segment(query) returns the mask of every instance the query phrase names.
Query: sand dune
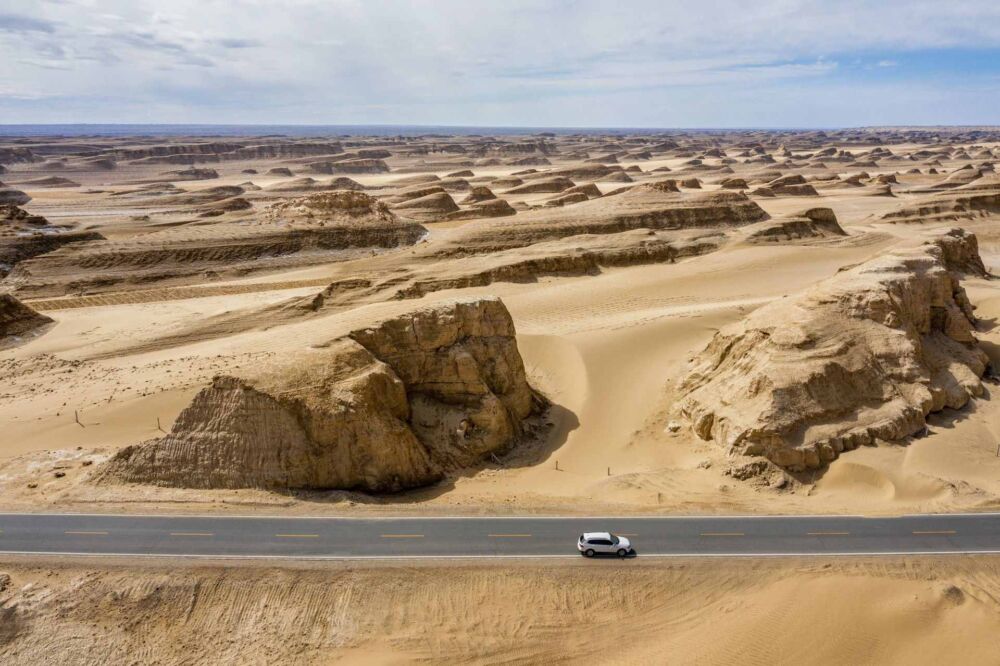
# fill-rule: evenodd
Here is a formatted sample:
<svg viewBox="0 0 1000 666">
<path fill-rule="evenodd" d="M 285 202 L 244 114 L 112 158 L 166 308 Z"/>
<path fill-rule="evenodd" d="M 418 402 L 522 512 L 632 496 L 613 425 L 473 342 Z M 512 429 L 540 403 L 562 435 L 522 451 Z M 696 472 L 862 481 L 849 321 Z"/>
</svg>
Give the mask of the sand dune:
<svg viewBox="0 0 1000 666">
<path fill-rule="evenodd" d="M 0 503 L 11 507 L 138 508 L 142 510 L 231 511 L 247 502 L 295 513 L 445 512 L 892 512 L 1000 506 L 1000 480 L 991 472 L 1000 417 L 990 397 L 991 379 L 971 338 L 998 368 L 1000 295 L 966 252 L 939 258 L 964 273 L 959 289 L 939 290 L 946 316 L 915 317 L 911 324 L 943 323 L 976 358 L 959 358 L 946 343 L 920 341 L 923 355 L 900 355 L 867 333 L 849 340 L 864 357 L 915 361 L 903 380 L 876 384 L 886 391 L 933 391 L 944 409 L 920 413 L 913 436 L 843 451 L 827 465 L 804 472 L 755 474 L 744 457 L 693 434 L 676 414 L 686 395 L 680 384 L 718 330 L 750 321 L 781 330 L 789 311 L 838 283 L 842 298 L 863 300 L 923 265 L 930 278 L 913 281 L 913 309 L 945 281 L 921 247 L 925 234 L 962 226 L 978 237 L 984 268 L 996 268 L 1000 250 L 993 170 L 999 137 L 979 129 L 806 131 L 489 137 L 430 136 L 299 140 L 283 138 L 66 138 L 0 146 L 11 183 L 71 176 L 80 188 L 36 187 L 5 225 L 4 256 L 19 248 L 0 289 L 54 321 L 0 355 L 0 417 L 9 436 L 0 452 Z M 543 436 L 461 469 L 441 465 L 438 485 L 389 496 L 334 487 L 305 502 L 257 488 L 201 489 L 91 482 L 102 462 L 173 429 L 182 410 L 219 375 L 248 380 L 290 368 L 301 358 L 327 358 L 349 332 L 459 299 L 501 297 L 513 320 L 527 381 L 551 401 Z M 855 426 L 855 416 L 834 410 L 801 432 L 782 429 L 782 441 L 799 451 Z M 804 320 L 808 325 L 871 327 L 826 304 Z M 738 366 L 725 384 L 738 386 L 756 367 Z M 721 386 L 709 397 L 738 406 L 741 399 Z M 788 390 L 806 391 L 808 376 L 791 373 Z M 882 266 L 873 284 L 859 278 L 866 266 Z M 982 395 L 958 409 L 975 384 L 982 380 Z M 924 383 L 920 374 L 943 366 L 938 382 Z M 836 363 L 816 357 L 819 378 Z M 957 307 L 967 327 L 948 326 Z M 218 177 L 198 181 L 190 173 L 211 171 Z M 343 167 L 359 171 L 348 178 L 333 175 Z M 757 376 L 775 375 L 764 363 Z M 932 325 L 925 336 L 945 335 Z"/>
</svg>

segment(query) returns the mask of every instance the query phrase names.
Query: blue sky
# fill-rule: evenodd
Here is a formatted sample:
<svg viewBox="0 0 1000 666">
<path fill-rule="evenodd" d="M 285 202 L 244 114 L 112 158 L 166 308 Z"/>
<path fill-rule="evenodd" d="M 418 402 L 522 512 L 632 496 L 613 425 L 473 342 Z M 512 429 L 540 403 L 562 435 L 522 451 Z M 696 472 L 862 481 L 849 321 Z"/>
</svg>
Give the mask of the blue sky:
<svg viewBox="0 0 1000 666">
<path fill-rule="evenodd" d="M 677 2 L 644 0 L 614 3 L 587 0 L 482 2 L 473 0 L 0 0 L 0 123 L 105 123 L 124 122 L 211 123 L 406 124 L 511 126 L 662 127 L 816 127 L 900 124 L 1000 124 L 1000 2 L 980 0 L 802 2 L 787 0 Z"/>
</svg>

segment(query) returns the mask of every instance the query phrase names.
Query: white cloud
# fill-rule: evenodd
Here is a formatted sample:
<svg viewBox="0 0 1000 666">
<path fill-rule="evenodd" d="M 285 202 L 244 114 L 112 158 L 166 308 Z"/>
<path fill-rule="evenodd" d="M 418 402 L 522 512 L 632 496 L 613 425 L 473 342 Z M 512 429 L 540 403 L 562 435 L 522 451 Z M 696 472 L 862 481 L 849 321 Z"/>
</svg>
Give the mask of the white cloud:
<svg viewBox="0 0 1000 666">
<path fill-rule="evenodd" d="M 664 124 L 703 107 L 697 95 L 724 98 L 724 91 L 750 85 L 763 97 L 794 82 L 821 81 L 841 72 L 840 55 L 876 53 L 936 48 L 997 48 L 1000 44 L 1000 3 L 966 0 L 803 1 L 771 0 L 702 3 L 635 0 L 614 7 L 603 0 L 472 2 L 453 0 L 378 1 L 374 0 L 103 0 L 0 0 L 0 86 L 7 90 L 41 89 L 66 101 L 59 107 L 0 104 L 0 122 L 27 122 L 35 118 L 71 121 L 125 121 L 137 119 L 208 122 L 405 122 L 539 124 L 583 124 L 600 109 L 616 109 L 622 125 L 647 114 L 620 103 L 660 104 Z M 881 69 L 895 66 L 895 61 L 861 56 Z"/>
</svg>

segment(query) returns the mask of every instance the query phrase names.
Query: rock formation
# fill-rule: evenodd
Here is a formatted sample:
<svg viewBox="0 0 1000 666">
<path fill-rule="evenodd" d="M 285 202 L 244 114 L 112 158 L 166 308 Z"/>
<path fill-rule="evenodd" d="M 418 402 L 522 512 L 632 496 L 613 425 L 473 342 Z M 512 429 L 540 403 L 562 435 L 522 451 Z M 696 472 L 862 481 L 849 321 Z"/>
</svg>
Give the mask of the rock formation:
<svg viewBox="0 0 1000 666">
<path fill-rule="evenodd" d="M 1000 214 L 1000 179 L 995 175 L 978 179 L 964 186 L 936 193 L 924 199 L 906 203 L 898 209 L 881 216 L 885 222 L 898 223 L 946 222 L 962 220 L 971 220 L 991 215 Z"/>
<path fill-rule="evenodd" d="M 31 201 L 32 197 L 21 190 L 6 186 L 0 182 L 0 205 L 13 205 L 18 206 L 23 205 Z"/>
<path fill-rule="evenodd" d="M 680 410 L 700 438 L 714 441 L 733 453 L 766 457 L 775 464 L 794 470 L 821 467 L 846 450 L 881 439 L 894 441 L 923 430 L 927 414 L 947 407 L 958 408 L 984 391 L 980 381 L 989 361 L 974 337 L 974 314 L 959 280 L 959 272 L 984 273 L 975 236 L 959 229 L 929 235 L 923 245 L 898 250 L 837 274 L 798 297 L 779 300 L 761 308 L 742 321 L 719 331 L 694 363 L 693 371 L 682 381 Z"/>
<path fill-rule="evenodd" d="M 779 242 L 793 240 L 823 238 L 834 236 L 847 236 L 846 232 L 842 229 L 832 209 L 828 208 L 813 208 L 797 214 L 757 223 L 744 228 L 747 241 L 752 243 L 771 242 Z"/>
<path fill-rule="evenodd" d="M 460 202 L 463 204 L 470 204 L 497 199 L 496 195 L 486 186 L 475 186 L 470 189 L 468 195 Z"/>
<path fill-rule="evenodd" d="M 527 383 L 511 317 L 499 298 L 455 301 L 422 309 L 350 334 L 321 349 L 311 349 L 281 366 L 254 378 L 217 377 L 192 400 L 166 436 L 120 450 L 97 472 L 99 482 L 131 482 L 195 488 L 352 489 L 395 491 L 436 482 L 445 472 L 474 464 L 490 454 L 506 451 L 524 434 L 525 419 L 541 410 L 542 402 Z"/>
<path fill-rule="evenodd" d="M 15 339 L 32 333 L 41 327 L 52 322 L 50 318 L 37 312 L 9 294 L 0 294 L 0 347 L 9 345 Z"/>
<path fill-rule="evenodd" d="M 405 216 L 424 221 L 431 221 L 442 218 L 450 213 L 457 212 L 459 208 L 450 195 L 441 188 L 436 188 L 440 191 L 409 199 L 403 202 L 393 205 L 393 209 L 398 211 Z"/>
<path fill-rule="evenodd" d="M 503 217 L 514 215 L 518 212 L 504 199 L 493 198 L 473 203 L 465 209 L 453 212 L 447 215 L 446 219 L 451 220 L 460 220 L 486 218 Z"/>
<path fill-rule="evenodd" d="M 45 217 L 31 214 L 16 205 L 10 204 L 0 204 L 0 277 L 6 276 L 18 263 L 36 256 L 51 252 L 66 244 L 84 241 L 104 240 L 102 236 L 95 232 L 85 232 L 73 231 L 68 227 L 52 226 Z"/>
<path fill-rule="evenodd" d="M 362 192 L 339 190 L 300 197 L 275 203 L 248 221 L 221 222 L 199 228 L 196 233 L 182 227 L 162 230 L 138 238 L 73 245 L 18 264 L 8 279 L 17 286 L 19 294 L 37 297 L 61 295 L 71 289 L 103 290 L 120 288 L 124 284 L 146 284 L 198 275 L 209 269 L 219 274 L 241 275 L 254 270 L 338 261 L 368 255 L 373 251 L 415 244 L 427 231 L 421 225 L 396 217 L 385 204 Z M 243 205 L 228 198 L 222 207 L 240 209 Z M 62 235 L 52 234 L 41 238 L 58 238 Z"/>
<path fill-rule="evenodd" d="M 521 213 L 509 219 L 470 226 L 455 234 L 450 244 L 441 248 L 440 254 L 466 254 L 481 253 L 526 246 L 534 243 L 583 234 L 609 234 L 642 228 L 655 230 L 713 229 L 736 228 L 767 219 L 767 213 L 743 194 L 727 191 L 704 193 L 678 193 L 673 180 L 631 185 L 627 191 L 573 204 L 568 207 L 557 206 Z"/>
</svg>

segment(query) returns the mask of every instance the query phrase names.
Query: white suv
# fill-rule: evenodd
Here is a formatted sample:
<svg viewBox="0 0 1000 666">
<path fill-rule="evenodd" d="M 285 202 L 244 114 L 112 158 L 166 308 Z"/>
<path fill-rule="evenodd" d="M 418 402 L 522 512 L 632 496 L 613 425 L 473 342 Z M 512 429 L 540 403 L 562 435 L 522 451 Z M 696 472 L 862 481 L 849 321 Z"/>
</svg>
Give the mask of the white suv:
<svg viewBox="0 0 1000 666">
<path fill-rule="evenodd" d="M 623 537 L 619 537 L 607 532 L 594 532 L 592 533 L 585 533 L 580 536 L 578 543 L 578 550 L 587 557 L 592 557 L 599 553 L 614 553 L 621 557 L 626 557 L 633 550 L 629 539 Z"/>
</svg>

